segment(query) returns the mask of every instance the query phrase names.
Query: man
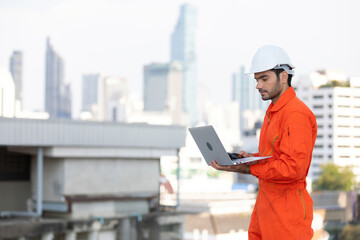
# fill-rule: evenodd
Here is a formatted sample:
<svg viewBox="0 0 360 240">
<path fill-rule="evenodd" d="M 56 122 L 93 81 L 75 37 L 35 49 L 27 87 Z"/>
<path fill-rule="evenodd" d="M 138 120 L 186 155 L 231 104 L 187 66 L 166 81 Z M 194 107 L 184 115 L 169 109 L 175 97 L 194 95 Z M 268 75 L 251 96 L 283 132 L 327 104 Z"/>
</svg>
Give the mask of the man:
<svg viewBox="0 0 360 240">
<path fill-rule="evenodd" d="M 256 156 L 273 156 L 265 162 L 251 165 L 219 166 L 215 159 L 210 165 L 216 169 L 255 175 L 259 180 L 259 189 L 248 231 L 249 239 L 254 240 L 262 239 L 266 240 L 273 239 L 300 240 L 311 239 L 313 235 L 311 225 L 313 217 L 313 204 L 310 196 L 306 189 L 306 178 L 310 165 L 317 132 L 316 118 L 309 108 L 297 98 L 294 90 L 291 86 L 291 80 L 294 73 L 294 67 L 287 54 L 281 47 L 267 45 L 260 48 L 253 57 L 251 70 L 257 82 L 256 88 L 260 93 L 263 100 L 271 100 L 265 116 L 261 131 L 258 152 L 253 154 L 242 151 L 238 154 L 245 157 Z"/>
</svg>

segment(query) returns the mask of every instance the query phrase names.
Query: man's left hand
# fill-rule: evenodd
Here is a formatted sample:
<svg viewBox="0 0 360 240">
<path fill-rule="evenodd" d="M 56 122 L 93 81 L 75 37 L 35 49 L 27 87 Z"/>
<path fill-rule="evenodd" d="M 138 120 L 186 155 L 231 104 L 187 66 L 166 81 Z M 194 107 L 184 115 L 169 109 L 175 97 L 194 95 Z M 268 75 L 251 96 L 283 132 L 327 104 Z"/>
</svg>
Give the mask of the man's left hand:
<svg viewBox="0 0 360 240">
<path fill-rule="evenodd" d="M 210 164 L 212 167 L 218 170 L 226 171 L 235 172 L 246 174 L 251 174 L 249 165 L 242 164 L 238 165 L 231 165 L 227 166 L 219 165 L 214 159 Z"/>
</svg>

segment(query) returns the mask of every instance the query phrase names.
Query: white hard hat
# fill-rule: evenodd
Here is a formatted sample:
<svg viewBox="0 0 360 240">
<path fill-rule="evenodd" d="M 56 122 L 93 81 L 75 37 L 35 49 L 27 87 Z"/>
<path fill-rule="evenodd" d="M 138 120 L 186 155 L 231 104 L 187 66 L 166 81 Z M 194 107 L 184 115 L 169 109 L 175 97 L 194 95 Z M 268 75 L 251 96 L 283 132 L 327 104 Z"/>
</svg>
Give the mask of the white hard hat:
<svg viewBox="0 0 360 240">
<path fill-rule="evenodd" d="M 248 74 L 252 74 L 269 70 L 274 69 L 283 69 L 289 74 L 295 75 L 294 74 L 294 70 L 291 70 L 295 68 L 296 67 L 292 64 L 290 59 L 287 53 L 281 48 L 277 46 L 271 45 L 266 45 L 258 49 L 254 56 L 252 61 L 252 65 Z"/>
</svg>

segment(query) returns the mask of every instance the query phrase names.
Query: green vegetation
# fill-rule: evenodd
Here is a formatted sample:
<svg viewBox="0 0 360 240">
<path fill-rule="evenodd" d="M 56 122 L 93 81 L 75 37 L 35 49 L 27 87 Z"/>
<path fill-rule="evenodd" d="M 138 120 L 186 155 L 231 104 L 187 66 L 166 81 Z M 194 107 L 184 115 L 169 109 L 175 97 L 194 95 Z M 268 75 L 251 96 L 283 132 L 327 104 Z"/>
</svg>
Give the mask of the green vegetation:
<svg viewBox="0 0 360 240">
<path fill-rule="evenodd" d="M 326 226 L 325 225 L 324 230 L 328 232 L 330 236 L 329 240 L 339 240 L 339 236 L 342 231 L 343 227 L 344 229 L 345 224 L 338 224 L 340 223 L 334 224 L 333 223 L 329 225 L 327 223 Z"/>
<path fill-rule="evenodd" d="M 332 81 L 327 81 L 329 82 L 325 84 L 320 86 L 319 88 L 326 88 L 341 87 L 350 87 L 350 82 L 348 81 L 342 82 L 335 80 L 330 80 Z"/>
<path fill-rule="evenodd" d="M 348 166 L 344 167 L 340 167 L 334 164 L 330 163 L 329 163 L 325 165 L 322 165 L 321 168 L 322 172 L 320 176 L 313 184 L 313 189 L 316 190 L 331 190 L 348 191 L 355 188 L 355 174 L 352 172 L 351 167 Z"/>
<path fill-rule="evenodd" d="M 360 240 L 360 225 L 346 225 L 342 230 L 340 234 L 339 235 L 338 239 L 341 240 Z"/>
<path fill-rule="evenodd" d="M 207 171 L 207 176 L 213 178 L 219 178 L 219 177 L 221 173 L 220 171 L 217 171 L 213 169 L 211 169 Z"/>
</svg>

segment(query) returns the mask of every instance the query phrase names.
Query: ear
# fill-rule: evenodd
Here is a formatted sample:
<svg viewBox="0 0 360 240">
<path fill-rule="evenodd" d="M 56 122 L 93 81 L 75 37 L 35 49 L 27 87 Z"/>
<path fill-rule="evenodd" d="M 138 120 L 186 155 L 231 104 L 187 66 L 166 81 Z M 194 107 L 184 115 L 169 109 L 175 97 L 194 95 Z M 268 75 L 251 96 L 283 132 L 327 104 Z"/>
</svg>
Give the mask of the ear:
<svg viewBox="0 0 360 240">
<path fill-rule="evenodd" d="M 285 70 L 283 71 L 282 71 L 280 75 L 280 79 L 282 84 L 287 84 L 288 74 Z"/>
</svg>

